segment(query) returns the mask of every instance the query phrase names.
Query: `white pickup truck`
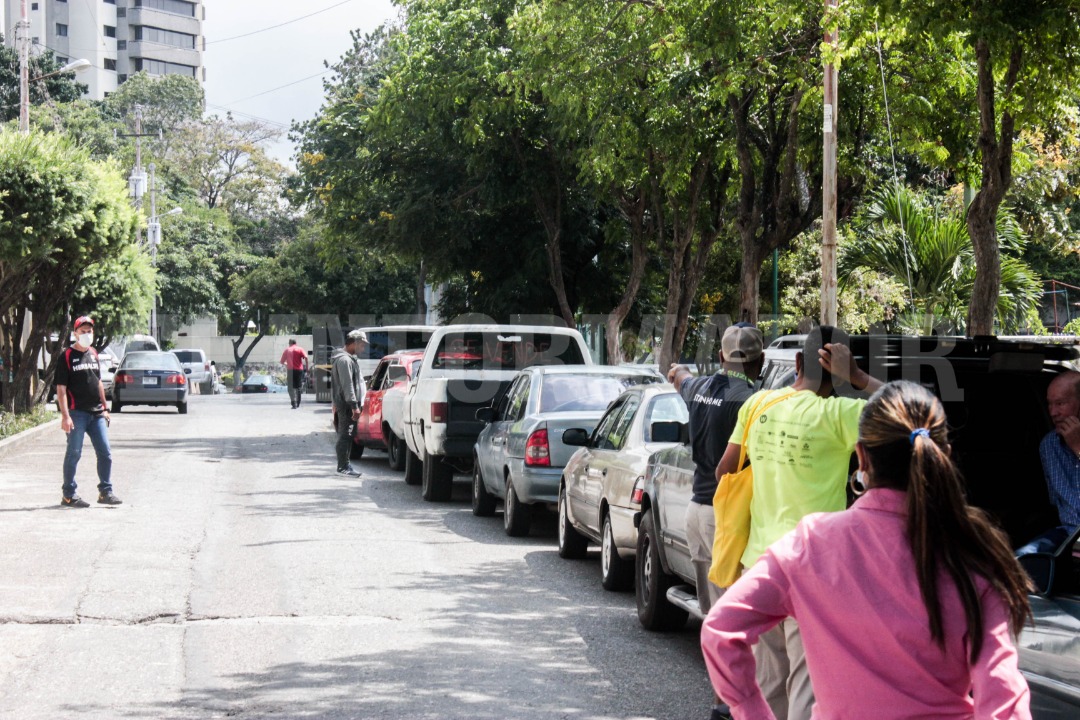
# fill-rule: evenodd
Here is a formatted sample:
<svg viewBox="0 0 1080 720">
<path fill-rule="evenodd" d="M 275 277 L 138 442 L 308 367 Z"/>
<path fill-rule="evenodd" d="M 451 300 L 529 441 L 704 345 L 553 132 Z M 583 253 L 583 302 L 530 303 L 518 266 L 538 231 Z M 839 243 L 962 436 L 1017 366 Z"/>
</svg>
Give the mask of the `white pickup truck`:
<svg viewBox="0 0 1080 720">
<path fill-rule="evenodd" d="M 474 444 L 485 423 L 475 418 L 477 409 L 491 406 L 505 391 L 520 369 L 535 365 L 593 365 L 585 340 L 577 330 L 559 327 L 519 325 L 452 325 L 439 328 L 428 343 L 419 369 L 409 383 L 403 407 L 402 424 L 407 451 L 405 461 L 406 482 L 422 484 L 422 497 L 429 502 L 450 500 L 454 471 L 470 472 Z"/>
</svg>

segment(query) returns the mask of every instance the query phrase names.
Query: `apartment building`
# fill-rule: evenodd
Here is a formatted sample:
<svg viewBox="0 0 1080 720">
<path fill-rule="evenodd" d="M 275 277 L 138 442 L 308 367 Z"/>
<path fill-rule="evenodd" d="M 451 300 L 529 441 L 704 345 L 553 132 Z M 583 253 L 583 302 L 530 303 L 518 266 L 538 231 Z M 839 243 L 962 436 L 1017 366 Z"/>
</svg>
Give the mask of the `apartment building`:
<svg viewBox="0 0 1080 720">
<path fill-rule="evenodd" d="M 102 99 L 135 72 L 144 71 L 152 75 L 183 74 L 204 82 L 205 70 L 202 63 L 204 4 L 201 0 L 27 0 L 27 13 L 30 24 L 31 54 L 50 49 L 64 62 L 86 58 L 91 64 L 91 69 L 79 74 L 78 81 L 89 86 L 87 96 L 93 99 Z M 6 13 L 4 39 L 12 47 L 15 41 L 15 27 L 21 16 L 21 0 L 3 0 Z"/>
</svg>

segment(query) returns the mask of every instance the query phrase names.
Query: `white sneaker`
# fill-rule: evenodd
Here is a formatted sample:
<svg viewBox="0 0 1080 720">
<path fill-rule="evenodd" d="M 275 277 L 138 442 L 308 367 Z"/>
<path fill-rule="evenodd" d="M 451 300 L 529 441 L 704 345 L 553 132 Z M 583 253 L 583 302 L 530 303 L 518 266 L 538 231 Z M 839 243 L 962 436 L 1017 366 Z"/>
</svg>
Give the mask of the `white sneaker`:
<svg viewBox="0 0 1080 720">
<path fill-rule="evenodd" d="M 350 465 L 343 469 L 336 470 L 338 475 L 352 477 L 360 477 L 362 474 Z"/>
</svg>

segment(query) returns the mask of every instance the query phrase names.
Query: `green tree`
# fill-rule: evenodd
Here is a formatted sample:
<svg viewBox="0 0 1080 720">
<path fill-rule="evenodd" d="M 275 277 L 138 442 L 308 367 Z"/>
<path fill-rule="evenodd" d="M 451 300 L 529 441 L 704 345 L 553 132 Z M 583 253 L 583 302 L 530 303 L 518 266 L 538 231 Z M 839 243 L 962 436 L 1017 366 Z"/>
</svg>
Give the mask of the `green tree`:
<svg viewBox="0 0 1080 720">
<path fill-rule="evenodd" d="M 66 337 L 72 300 L 88 268 L 120 255 L 134 240 L 137 217 L 127 198 L 126 183 L 114 165 L 93 161 L 87 152 L 59 135 L 28 134 L 0 131 L 0 342 L 4 355 L 4 366 L 14 371 L 14 378 L 4 375 L 4 401 L 9 410 L 24 412 L 32 408 L 31 381 L 36 372 L 38 357 L 56 317 L 64 316 L 60 337 Z M 39 400 L 47 391 L 53 367 L 48 368 L 44 386 L 39 389 Z M 30 331 L 25 344 L 22 339 L 24 328 Z"/>
<path fill-rule="evenodd" d="M 109 345 L 114 337 L 129 335 L 145 330 L 155 299 L 156 273 L 146 252 L 133 243 L 125 246 L 119 254 L 92 265 L 87 268 L 74 294 L 71 305 L 77 315 L 89 315 L 95 318 L 95 346 L 100 349 Z"/>
<path fill-rule="evenodd" d="M 962 210 L 932 205 L 905 188 L 881 191 L 867 205 L 858 236 L 845 249 L 840 262 L 841 285 L 845 283 L 861 268 L 883 273 L 907 289 L 910 299 L 908 325 L 927 335 L 937 329 L 953 331 L 963 326 L 973 300 L 978 273 L 974 261 L 975 250 Z M 1008 212 L 999 215 L 996 233 L 1005 248 L 1001 263 L 1001 291 L 998 296 L 995 316 L 1002 332 L 1015 332 L 1027 325 L 1040 295 L 1040 281 L 1022 259 L 1025 241 L 1019 226 Z"/>
<path fill-rule="evenodd" d="M 1013 181 L 1015 139 L 1022 130 L 1035 130 L 1050 124 L 1070 106 L 1063 99 L 1073 98 L 1080 58 L 1080 0 L 1047 0 L 1037 3 L 1018 3 L 1008 0 L 957 3 L 950 0 L 889 0 L 882 6 L 891 13 L 891 23 L 909 26 L 911 37 L 925 36 L 940 44 L 959 39 L 966 45 L 976 78 L 974 91 L 961 106 L 978 110 L 967 132 L 975 141 L 979 158 L 979 189 L 965 217 L 974 248 L 975 275 L 967 322 L 969 334 L 990 334 L 1000 307 L 997 298 L 1003 278 L 1002 254 L 997 233 L 997 216 Z"/>
</svg>

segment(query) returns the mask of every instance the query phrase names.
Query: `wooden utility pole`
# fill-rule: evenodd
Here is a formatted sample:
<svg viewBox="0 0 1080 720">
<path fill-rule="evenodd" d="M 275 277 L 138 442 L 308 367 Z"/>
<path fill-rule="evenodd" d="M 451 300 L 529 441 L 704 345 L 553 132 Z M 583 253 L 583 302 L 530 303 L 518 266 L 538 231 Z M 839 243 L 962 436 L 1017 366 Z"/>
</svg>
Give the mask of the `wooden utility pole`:
<svg viewBox="0 0 1080 720">
<path fill-rule="evenodd" d="M 22 134 L 29 134 L 29 28 L 30 24 L 27 13 L 27 0 L 22 0 L 20 20 L 17 25 L 16 42 L 19 60 L 20 103 L 19 108 L 19 129 Z"/>
<path fill-rule="evenodd" d="M 837 206 L 837 93 L 838 75 L 836 65 L 829 63 L 824 66 L 823 167 L 822 249 L 821 324 L 837 325 L 837 256 L 836 252 Z M 833 15 L 837 10 L 838 0 L 825 0 L 825 22 L 831 28 Z M 838 30 L 827 29 L 824 37 L 826 45 L 835 50 L 838 45 Z"/>
</svg>

